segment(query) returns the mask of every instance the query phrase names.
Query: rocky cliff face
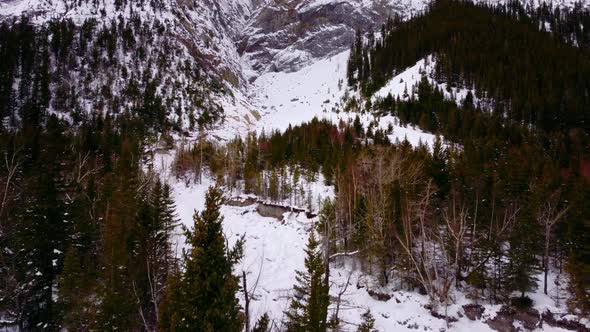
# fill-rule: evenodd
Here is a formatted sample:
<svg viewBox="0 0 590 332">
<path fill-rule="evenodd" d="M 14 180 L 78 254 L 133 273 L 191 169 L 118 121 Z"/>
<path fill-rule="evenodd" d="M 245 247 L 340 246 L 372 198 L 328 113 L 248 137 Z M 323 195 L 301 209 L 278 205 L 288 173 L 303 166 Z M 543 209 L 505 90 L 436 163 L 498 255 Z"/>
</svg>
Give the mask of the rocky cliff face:
<svg viewBox="0 0 590 332">
<path fill-rule="evenodd" d="M 247 26 L 239 41 L 238 51 L 252 67 L 255 73 L 270 71 L 291 71 L 296 70 L 315 59 L 325 57 L 342 51 L 350 47 L 354 37 L 354 32 L 358 27 L 364 31 L 377 28 L 393 14 L 408 15 L 425 7 L 425 2 L 415 1 L 368 0 L 261 0 L 253 7 L 252 16 L 248 21 Z"/>
<path fill-rule="evenodd" d="M 185 24 L 192 26 L 197 43 L 207 61 L 231 86 L 244 88 L 245 79 L 251 81 L 264 72 L 275 71 L 294 71 L 318 59 L 341 52 L 349 48 L 353 40 L 355 30 L 360 27 L 364 32 L 373 28 L 377 29 L 390 16 L 394 14 L 408 15 L 424 9 L 427 0 L 404 0 L 400 1 L 388 0 L 202 0 L 198 1 L 176 0 L 179 10 L 187 20 Z"/>
</svg>

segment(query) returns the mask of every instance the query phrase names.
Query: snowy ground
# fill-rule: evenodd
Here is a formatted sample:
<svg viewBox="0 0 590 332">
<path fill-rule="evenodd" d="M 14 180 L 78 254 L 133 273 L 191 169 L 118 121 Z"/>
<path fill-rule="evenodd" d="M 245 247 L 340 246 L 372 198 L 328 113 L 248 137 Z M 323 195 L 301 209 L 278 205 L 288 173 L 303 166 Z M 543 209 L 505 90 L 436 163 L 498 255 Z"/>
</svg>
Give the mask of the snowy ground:
<svg viewBox="0 0 590 332">
<path fill-rule="evenodd" d="M 225 101 L 224 107 L 229 115 L 224 125 L 213 132 L 213 135 L 222 139 L 229 139 L 238 134 L 243 135 L 249 131 L 264 132 L 287 129 L 290 125 L 294 126 L 311 120 L 315 117 L 328 120 L 336 124 L 342 120 L 346 123 L 350 122 L 358 115 L 366 128 L 372 122 L 377 121 L 379 128 L 386 129 L 391 125 L 394 131 L 389 137 L 392 142 L 407 140 L 414 146 L 423 143 L 431 146 L 434 141 L 434 135 L 424 132 L 417 128 L 410 126 L 400 126 L 397 118 L 390 116 L 377 118 L 371 114 L 346 113 L 340 111 L 343 107 L 343 99 L 351 91 L 347 92 L 346 69 L 349 51 L 345 51 L 332 57 L 320 60 L 295 72 L 271 72 L 262 75 L 255 80 L 249 90 L 249 96 L 244 96 L 237 92 L 234 99 Z M 416 66 L 407 70 L 406 76 L 415 77 L 415 81 L 419 81 L 418 69 L 423 65 L 420 61 Z"/>
<path fill-rule="evenodd" d="M 251 308 L 251 317 L 258 317 L 266 312 L 274 319 L 281 320 L 284 311 L 288 305 L 289 292 L 295 281 L 294 271 L 303 267 L 303 253 L 310 223 L 303 214 L 290 216 L 284 224 L 273 218 L 265 218 L 257 214 L 255 210 L 256 205 L 246 207 L 237 207 L 223 206 L 221 211 L 224 217 L 224 232 L 231 246 L 243 235 L 245 235 L 245 254 L 244 258 L 237 267 L 235 272 L 241 275 L 242 271 L 246 271 L 249 291 L 254 293 Z M 187 187 L 183 182 L 173 183 L 174 195 L 177 205 L 177 211 L 182 223 L 188 227 L 192 227 L 194 210 L 203 210 L 206 191 L 211 182 L 207 180 L 201 184 Z M 183 246 L 181 238 L 179 247 Z"/>
<path fill-rule="evenodd" d="M 488 101 L 476 99 L 476 94 L 474 90 L 466 87 L 447 87 L 447 83 L 441 83 L 434 80 L 434 72 L 436 65 L 436 59 L 431 55 L 418 61 L 415 65 L 408 68 L 402 72 L 396 75 L 391 79 L 379 90 L 373 96 L 373 101 L 387 97 L 390 93 L 393 98 L 398 97 L 403 100 L 409 99 L 417 91 L 413 91 L 424 75 L 432 86 L 436 86 L 444 93 L 445 97 L 458 103 L 462 102 L 466 97 L 470 90 L 474 97 L 474 105 L 479 103 L 483 106 L 487 106 L 491 105 Z"/>
<path fill-rule="evenodd" d="M 272 218 L 261 217 L 256 211 L 256 204 L 245 207 L 223 206 L 221 210 L 224 217 L 223 228 L 230 245 L 234 244 L 237 239 L 245 235 L 245 257 L 236 268 L 236 274 L 247 273 L 248 288 L 253 298 L 250 309 L 251 319 L 255 320 L 266 312 L 279 326 L 284 317 L 284 311 L 288 308 L 291 291 L 295 281 L 295 271 L 303 268 L 304 250 L 310 230 L 318 218 L 308 219 L 304 214 L 286 213 L 282 221 Z M 361 272 L 359 264 L 353 259 L 348 258 L 334 262 L 331 266 L 331 295 L 334 299 L 345 286 L 348 276 L 352 273 L 349 284 L 343 295 L 339 315 L 343 325 L 343 331 L 354 331 L 361 320 L 361 314 L 370 308 L 376 320 L 376 328 L 380 331 L 492 331 L 483 321 L 494 316 L 501 306 L 496 305 L 485 305 L 485 312 L 481 321 L 470 321 L 465 316 L 448 328 L 444 320 L 433 317 L 424 306 L 428 303 L 427 298 L 414 292 L 395 290 L 393 285 L 383 288 L 377 288 L 372 278 Z M 154 159 L 154 168 L 172 187 L 177 208 L 177 212 L 182 224 L 192 228 L 194 211 L 204 209 L 205 193 L 214 182 L 205 176 L 201 184 L 186 183 L 173 177 L 168 170 L 173 159 L 173 151 L 158 153 Z M 565 312 L 563 289 L 556 288 L 554 281 L 555 276 L 551 274 L 549 296 L 542 294 L 542 287 L 535 293 L 530 295 L 540 312 L 549 309 L 553 312 Z M 461 306 L 469 302 L 463 294 L 457 294 L 455 303 L 449 307 L 449 315 L 456 317 L 462 312 Z M 379 301 L 371 297 L 367 292 L 367 286 L 383 293 L 393 294 L 393 298 L 388 301 Z M 315 187 L 314 193 L 330 193 L 332 189 L 319 183 L 309 185 Z M 179 234 L 177 251 L 180 255 L 185 240 Z M 545 325 L 540 331 L 566 331 Z M 555 299 L 558 291 L 561 299 L 558 303 Z M 331 313 L 335 308 L 334 304 L 330 307 Z M 239 298 L 244 301 L 241 293 Z"/>
</svg>

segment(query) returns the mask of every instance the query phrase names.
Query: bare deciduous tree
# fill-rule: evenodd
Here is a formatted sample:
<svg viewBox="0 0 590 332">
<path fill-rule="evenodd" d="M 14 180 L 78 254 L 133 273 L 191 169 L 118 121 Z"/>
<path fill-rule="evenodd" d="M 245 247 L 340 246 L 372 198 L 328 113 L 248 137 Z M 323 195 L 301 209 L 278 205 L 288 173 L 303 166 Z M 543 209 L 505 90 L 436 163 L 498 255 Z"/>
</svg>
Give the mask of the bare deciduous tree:
<svg viewBox="0 0 590 332">
<path fill-rule="evenodd" d="M 11 155 L 5 154 L 4 159 L 5 162 L 4 165 L 6 169 L 6 174 L 4 178 L 4 186 L 2 195 L 2 199 L 0 207 L 0 231 L 2 231 L 3 223 L 3 218 L 5 211 L 6 213 L 8 199 L 9 199 L 11 189 L 14 185 L 15 176 L 18 170 L 22 163 L 22 160 L 18 156 L 18 151 L 14 151 Z"/>
<path fill-rule="evenodd" d="M 553 234 L 553 228 L 567 213 L 570 207 L 569 206 L 561 208 L 559 206 L 561 192 L 556 190 L 537 211 L 537 219 L 544 231 L 544 247 L 542 265 L 543 263 L 544 277 L 544 294 L 548 294 L 548 288 L 549 252 L 551 241 Z"/>
</svg>

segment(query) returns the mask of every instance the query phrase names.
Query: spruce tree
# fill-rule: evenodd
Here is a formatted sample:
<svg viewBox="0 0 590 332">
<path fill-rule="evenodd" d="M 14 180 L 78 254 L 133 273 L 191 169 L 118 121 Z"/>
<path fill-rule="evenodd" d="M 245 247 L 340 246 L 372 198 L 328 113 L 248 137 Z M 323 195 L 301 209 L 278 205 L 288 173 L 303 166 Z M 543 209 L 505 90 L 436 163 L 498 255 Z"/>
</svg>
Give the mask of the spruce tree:
<svg viewBox="0 0 590 332">
<path fill-rule="evenodd" d="M 92 300 L 89 298 L 88 293 L 92 288 L 86 271 L 84 271 L 84 267 L 81 263 L 81 256 L 76 246 L 72 246 L 65 252 L 64 266 L 59 278 L 59 300 L 60 308 L 63 312 L 63 318 L 62 327 L 71 331 L 78 331 L 89 330 L 90 324 Z"/>
<path fill-rule="evenodd" d="M 377 331 L 374 326 L 375 324 L 375 320 L 369 308 L 367 311 L 361 315 L 363 320 L 361 324 L 359 326 L 357 330 L 357 332 L 373 332 Z"/>
<path fill-rule="evenodd" d="M 324 281 L 325 275 L 325 267 L 319 243 L 316 239 L 313 229 L 310 234 L 305 252 L 307 256 L 305 259 L 305 271 L 296 271 L 296 277 L 297 283 L 294 287 L 294 296 L 289 309 L 286 313 L 288 319 L 287 326 L 287 331 L 300 332 L 318 332 L 325 331 L 327 326 L 327 316 L 329 301 L 329 291 L 328 287 Z"/>
<path fill-rule="evenodd" d="M 515 228 L 512 232 L 510 241 L 509 258 L 510 260 L 506 269 L 506 283 L 507 291 L 511 292 L 516 291 L 520 293 L 520 299 L 516 300 L 516 305 L 523 305 L 527 306 L 525 299 L 525 293 L 534 290 L 537 286 L 537 280 L 534 275 L 539 272 L 538 260 L 536 254 L 538 251 L 538 244 L 536 240 L 536 226 L 525 213 L 524 217 L 517 221 Z"/>
<path fill-rule="evenodd" d="M 253 332 L 265 332 L 269 331 L 270 319 L 267 313 L 265 313 L 259 318 L 254 327 L 252 331 Z"/>
<path fill-rule="evenodd" d="M 192 230 L 185 229 L 185 233 L 190 250 L 184 252 L 185 270 L 179 282 L 177 280 L 177 298 L 172 299 L 163 319 L 170 326 L 164 326 L 162 330 L 181 331 L 241 331 L 243 323 L 240 313 L 240 308 L 236 295 L 239 288 L 239 279 L 232 274 L 233 266 L 240 260 L 242 253 L 242 244 L 241 240 L 233 249 L 229 250 L 225 245 L 225 239 L 222 232 L 222 224 L 223 218 L 220 213 L 220 208 L 223 200 L 221 191 L 211 186 L 206 196 L 206 204 L 204 212 L 194 214 L 194 226 Z"/>
</svg>

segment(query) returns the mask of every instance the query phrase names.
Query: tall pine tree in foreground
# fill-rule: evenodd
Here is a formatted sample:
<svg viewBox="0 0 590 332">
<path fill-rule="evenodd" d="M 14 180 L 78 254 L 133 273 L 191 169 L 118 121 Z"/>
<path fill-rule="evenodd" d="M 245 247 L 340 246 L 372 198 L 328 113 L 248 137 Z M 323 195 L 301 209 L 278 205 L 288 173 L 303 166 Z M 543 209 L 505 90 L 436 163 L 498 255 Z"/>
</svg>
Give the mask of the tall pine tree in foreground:
<svg viewBox="0 0 590 332">
<path fill-rule="evenodd" d="M 295 294 L 289 309 L 286 313 L 288 319 L 287 326 L 288 331 L 299 332 L 317 332 L 326 331 L 327 325 L 327 316 L 329 301 L 329 287 L 324 280 L 326 272 L 321 250 L 319 244 L 314 235 L 315 231 L 312 229 L 308 242 L 306 250 L 305 266 L 306 271 L 296 271 L 296 277 L 297 283 L 294 287 Z"/>
<path fill-rule="evenodd" d="M 223 200 L 221 192 L 212 186 L 207 193 L 205 210 L 194 215 L 194 228 L 190 230 L 185 229 L 185 234 L 191 250 L 184 252 L 185 269 L 182 275 L 173 275 L 170 279 L 170 293 L 164 301 L 161 325 L 161 330 L 168 331 L 241 331 L 243 323 L 240 313 L 240 308 L 236 295 L 239 288 L 239 279 L 231 273 L 234 266 L 242 256 L 242 240 L 238 242 L 231 250 L 225 247 L 225 239 L 222 233 L 222 217 L 219 210 Z"/>
</svg>

